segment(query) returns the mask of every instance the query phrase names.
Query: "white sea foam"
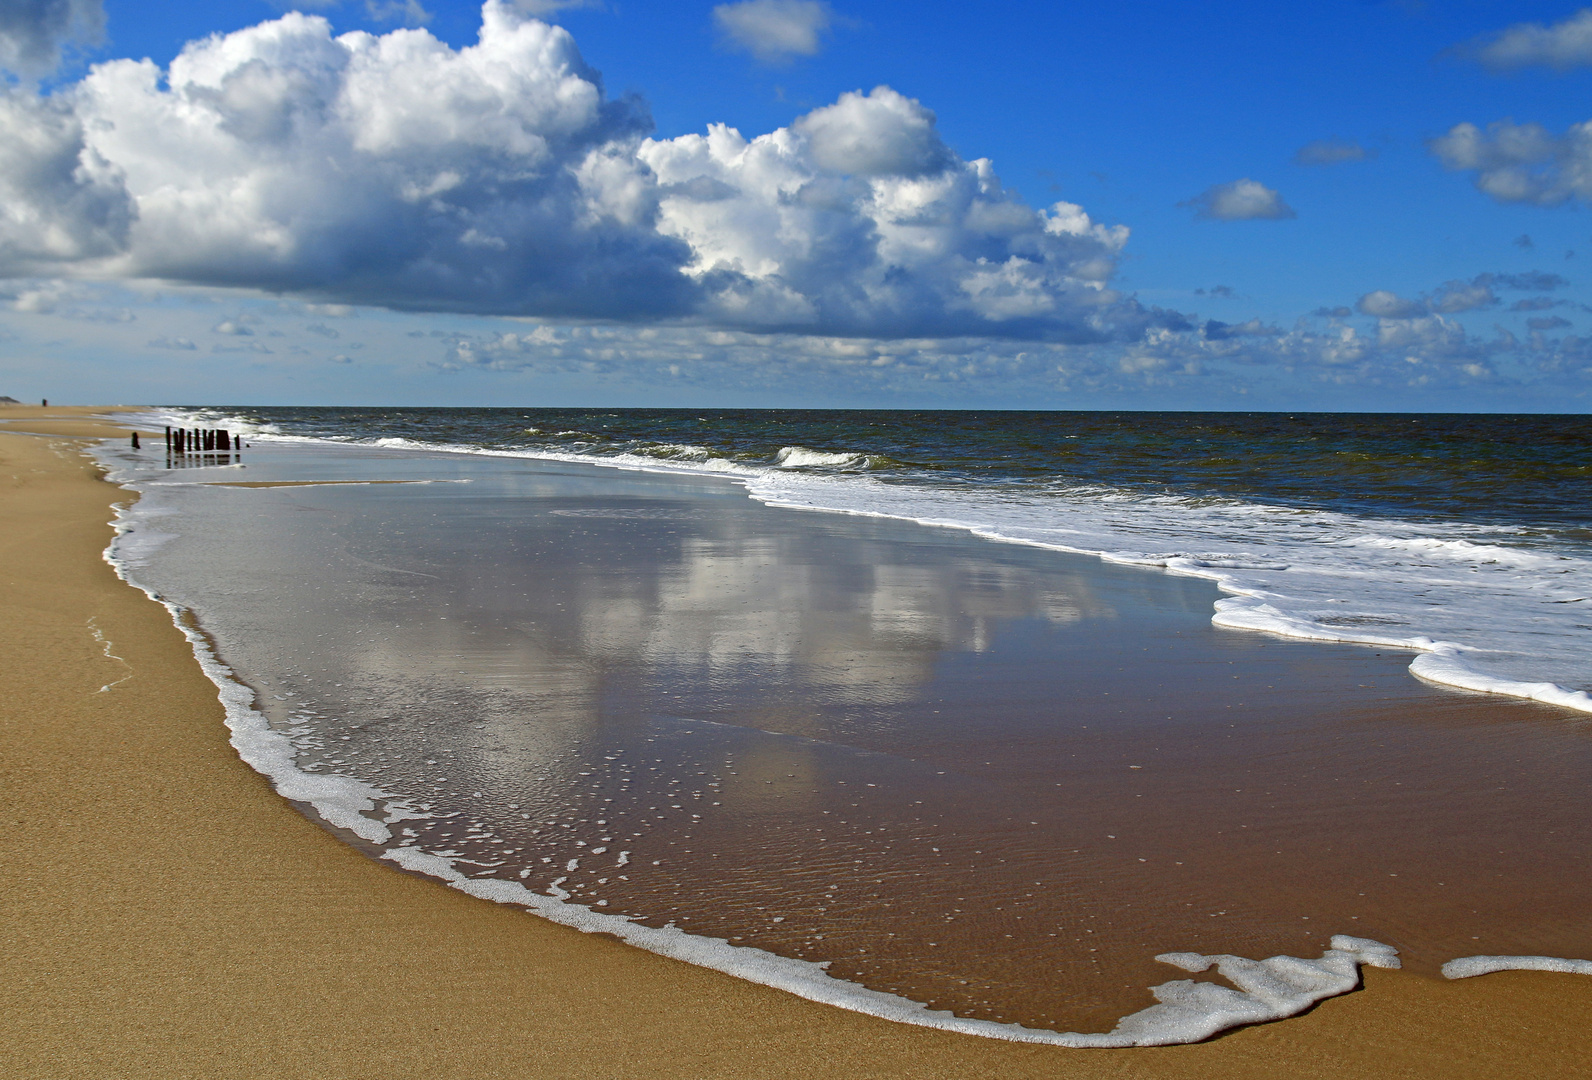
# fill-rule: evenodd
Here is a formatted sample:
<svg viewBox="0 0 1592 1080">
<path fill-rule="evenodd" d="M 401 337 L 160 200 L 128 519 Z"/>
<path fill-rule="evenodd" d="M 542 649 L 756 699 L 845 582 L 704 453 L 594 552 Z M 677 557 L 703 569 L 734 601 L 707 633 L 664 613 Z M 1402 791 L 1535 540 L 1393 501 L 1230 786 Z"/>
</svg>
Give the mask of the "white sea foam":
<svg viewBox="0 0 1592 1080">
<path fill-rule="evenodd" d="M 847 452 L 827 452 L 814 450 L 799 446 L 785 446 L 775 454 L 775 463 L 784 468 L 841 467 L 853 467 L 866 463 L 864 455 Z"/>
<path fill-rule="evenodd" d="M 1592 636 L 1583 624 L 1592 618 L 1592 560 L 1571 553 L 1515 548 L 1480 537 L 1480 526 L 1379 519 L 1225 501 L 1135 497 L 1094 492 L 1011 497 L 892 484 L 864 476 L 812 476 L 766 470 L 740 479 L 752 495 L 773 506 L 910 519 L 929 525 L 962 529 L 994 540 L 1036 545 L 1211 579 L 1228 595 L 1216 603 L 1214 624 L 1312 640 L 1359 643 L 1418 651 L 1411 672 L 1424 679 L 1461 688 L 1527 698 L 1592 712 L 1587 686 L 1592 667 Z"/>
<path fill-rule="evenodd" d="M 1541 956 L 1500 956 L 1478 955 L 1451 960 L 1443 965 L 1441 971 L 1446 978 L 1457 979 L 1468 978 L 1506 970 L 1520 970 L 1541 971 L 1576 974 L 1592 974 L 1592 961 Z"/>
<path fill-rule="evenodd" d="M 134 564 L 124 555 L 123 540 L 139 535 L 137 508 L 119 508 L 115 525 L 117 534 L 103 556 L 123 580 L 140 589 L 166 608 L 191 645 L 204 672 L 217 687 L 231 735 L 230 741 L 242 760 L 270 779 L 276 791 L 289 800 L 310 805 L 322 819 L 371 843 L 382 844 L 392 839 L 391 830 L 381 821 L 366 815 L 398 795 L 350 777 L 330 774 L 311 774 L 296 767 L 296 750 L 289 736 L 272 728 L 263 714 L 253 708 L 254 692 L 236 678 L 216 655 L 209 638 L 198 630 L 186 610 L 139 583 L 134 575 Z"/>
<path fill-rule="evenodd" d="M 1057 1032 L 959 1017 L 897 995 L 876 991 L 828 975 L 825 964 L 793 959 L 716 938 L 689 934 L 672 925 L 648 927 L 621 916 L 595 912 L 589 906 L 568 902 L 569 894 L 554 884 L 546 896 L 517 883 L 499 879 L 467 877 L 448 859 L 411 847 L 394 847 L 382 855 L 411 871 L 429 874 L 472 896 L 523 907 L 547 919 L 589 933 L 606 933 L 651 952 L 786 991 L 806 999 L 894 1021 L 998 1039 L 1079 1048 L 1118 1048 L 1196 1043 L 1230 1027 L 1287 1018 L 1326 998 L 1349 992 L 1359 986 L 1359 965 L 1398 968 L 1397 950 L 1374 941 L 1339 935 L 1317 961 L 1282 955 L 1259 961 L 1229 955 L 1165 954 L 1156 959 L 1193 973 L 1214 967 L 1238 989 L 1213 983 L 1176 980 L 1151 988 L 1159 1004 L 1123 1018 L 1110 1033 Z"/>
</svg>

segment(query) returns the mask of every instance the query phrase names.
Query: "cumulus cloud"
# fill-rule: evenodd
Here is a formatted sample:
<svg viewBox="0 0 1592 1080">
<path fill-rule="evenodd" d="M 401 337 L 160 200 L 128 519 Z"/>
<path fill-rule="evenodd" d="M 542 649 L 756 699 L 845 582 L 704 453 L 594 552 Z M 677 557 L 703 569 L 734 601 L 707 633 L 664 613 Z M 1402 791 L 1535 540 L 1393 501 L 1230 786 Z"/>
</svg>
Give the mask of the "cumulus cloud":
<svg viewBox="0 0 1592 1080">
<path fill-rule="evenodd" d="M 514 0 L 514 7 L 528 16 L 545 20 L 563 10 L 599 8 L 603 7 L 603 0 Z"/>
<path fill-rule="evenodd" d="M 750 138 L 725 125 L 674 139 L 649 139 L 650 119 L 638 100 L 609 100 L 566 30 L 525 18 L 500 0 L 487 0 L 478 44 L 457 51 L 420 28 L 333 36 L 325 20 L 300 13 L 188 45 L 165 72 L 147 60 L 98 64 L 80 84 L 47 100 L 15 92 L 0 103 L 0 232 L 0 275 L 84 273 L 269 290 L 328 305 L 368 304 L 398 309 L 647 321 L 667 320 L 830 334 L 977 334 L 1072 341 L 1122 340 L 1182 317 L 1145 308 L 1108 288 L 1128 230 L 1099 224 L 1070 202 L 1035 210 L 1004 188 L 989 160 L 963 160 L 940 140 L 932 111 L 886 87 L 848 94 L 776 131 Z"/>
<path fill-rule="evenodd" d="M 813 56 L 820 51 L 823 37 L 831 27 L 833 14 L 828 4 L 814 0 L 743 0 L 743 2 L 717 5 L 713 10 L 713 17 L 726 46 L 750 53 L 763 63 L 779 63 L 797 56 Z"/>
<path fill-rule="evenodd" d="M 853 93 L 779 131 L 749 141 L 731 128 L 715 124 L 706 135 L 646 142 L 638 154 L 660 183 L 659 230 L 686 243 L 695 255 L 686 271 L 707 288 L 706 309 L 721 323 L 847 333 L 952 334 L 982 331 L 1083 341 L 1134 335 L 1159 317 L 1104 287 L 1127 237 L 1126 228 L 1096 225 L 1079 206 L 1061 202 L 1037 213 L 1006 192 L 988 160 L 961 161 L 938 139 L 929 110 L 883 86 L 866 95 Z"/>
<path fill-rule="evenodd" d="M 120 171 L 86 145 L 82 121 L 64 101 L 37 98 L 25 90 L 0 90 L 0 264 L 10 277 L 53 273 L 52 267 L 113 254 L 125 248 L 137 208 L 124 186 Z"/>
<path fill-rule="evenodd" d="M 1327 326 L 1306 318 L 1289 330 L 1255 318 L 1235 324 L 1212 320 L 1195 327 L 1154 327 L 1135 342 L 1110 346 L 1080 346 L 981 339 L 887 339 L 613 326 L 543 324 L 507 332 L 445 335 L 444 369 L 471 368 L 631 382 L 638 378 L 715 387 L 804 388 L 828 384 L 922 393 L 930 384 L 976 392 L 978 384 L 1000 385 L 1007 394 L 1019 387 L 1103 391 L 1175 387 L 1228 375 L 1253 388 L 1282 373 L 1330 384 L 1371 385 L 1418 390 L 1473 385 L 1479 382 L 1522 384 L 1592 376 L 1592 341 L 1556 333 L 1568 327 L 1544 322 L 1522 337 L 1500 327 L 1479 335 L 1446 314 L 1412 300 L 1398 318 L 1374 317 L 1352 326 L 1350 308 L 1329 309 Z"/>
<path fill-rule="evenodd" d="M 1494 273 L 1484 274 L 1475 279 L 1477 283 L 1520 291 L 1551 291 L 1569 285 L 1569 280 L 1559 274 L 1539 271 L 1528 271 L 1519 273 Z"/>
<path fill-rule="evenodd" d="M 1520 299 L 1510 306 L 1510 310 L 1517 312 L 1547 310 L 1556 306 L 1560 303 L 1549 297 L 1534 297 Z"/>
<path fill-rule="evenodd" d="M 1355 306 L 1360 313 L 1383 319 L 1408 319 L 1422 314 L 1427 310 L 1426 305 L 1418 301 L 1404 298 L 1388 290 L 1375 290 L 1360 297 Z"/>
<path fill-rule="evenodd" d="M 105 19 L 102 0 L 7 0 L 0 7 L 0 68 L 25 77 L 36 77 L 49 73 L 60 63 L 63 46 L 72 43 L 92 44 L 98 42 L 103 34 Z"/>
<path fill-rule="evenodd" d="M 1198 217 L 1220 221 L 1289 219 L 1297 216 L 1295 211 L 1285 203 L 1277 191 L 1249 178 L 1243 178 L 1229 183 L 1217 185 L 1180 205 L 1194 208 Z"/>
<path fill-rule="evenodd" d="M 1200 330 L 1204 337 L 1208 341 L 1219 341 L 1247 337 L 1275 337 L 1281 332 L 1278 328 L 1264 324 L 1259 318 L 1253 318 L 1242 323 L 1231 324 L 1209 319 Z"/>
<path fill-rule="evenodd" d="M 1472 281 L 1449 281 L 1440 286 L 1429 302 L 1432 310 L 1447 314 L 1459 313 L 1495 305 L 1498 299 L 1485 275 Z"/>
<path fill-rule="evenodd" d="M 1424 389 L 1449 388 L 1484 383 L 1522 385 L 1592 377 L 1592 339 L 1559 332 L 1573 328 L 1570 320 L 1551 316 L 1525 319 L 1523 336 L 1501 325 L 1480 333 L 1453 316 L 1501 304 L 1498 291 L 1567 285 L 1560 276 L 1532 271 L 1521 273 L 1485 273 L 1468 280 L 1449 281 L 1419 297 L 1404 297 L 1390 290 L 1372 290 L 1361 297 L 1354 308 L 1320 307 L 1289 330 L 1254 319 L 1235 324 L 1210 320 L 1194 331 L 1154 330 L 1118 351 L 1118 373 L 1161 385 L 1245 369 L 1247 381 L 1266 378 L 1260 372 L 1270 369 L 1329 383 Z M 1554 301 L 1517 303 L 1511 311 L 1538 310 Z M 1356 310 L 1369 321 L 1354 324 Z"/>
<path fill-rule="evenodd" d="M 1555 206 L 1574 199 L 1585 201 L 1592 197 L 1592 120 L 1571 126 L 1561 137 L 1534 123 L 1520 124 L 1507 120 L 1492 123 L 1484 130 L 1469 122 L 1457 124 L 1444 135 L 1428 140 L 1427 147 L 1448 169 L 1473 173 L 1476 187 L 1499 202 Z"/>
<path fill-rule="evenodd" d="M 409 26 L 421 26 L 429 24 L 434 16 L 417 0 L 364 0 L 367 13 L 372 20 L 380 22 L 394 22 Z"/>
<path fill-rule="evenodd" d="M 1408 319 L 1432 313 L 1455 314 L 1496 306 L 1500 301 L 1496 290 L 1550 291 L 1569 283 L 1560 275 L 1538 271 L 1518 273 L 1484 273 L 1468 280 L 1449 280 L 1421 299 L 1407 299 L 1387 290 L 1375 290 L 1362 296 L 1356 304 L 1357 312 L 1383 319 Z M 1318 309 L 1317 315 L 1348 315 L 1348 309 Z M 1536 309 L 1533 301 L 1519 301 L 1512 310 Z"/>
<path fill-rule="evenodd" d="M 1368 150 L 1356 142 L 1331 139 L 1313 141 L 1300 148 L 1294 155 L 1294 163 L 1307 166 L 1325 166 L 1365 160 L 1376 155 L 1374 150 Z"/>
<path fill-rule="evenodd" d="M 1250 369 L 1271 367 L 1331 384 L 1377 385 L 1420 388 L 1462 385 L 1498 379 L 1501 359 L 1541 359 L 1565 353 L 1562 341 L 1537 336 L 1537 341 L 1523 342 L 1505 330 L 1497 330 L 1491 338 L 1477 337 L 1451 318 L 1428 312 L 1378 320 L 1368 329 L 1347 324 L 1335 316 L 1324 330 L 1305 321 L 1287 331 L 1254 323 L 1254 333 L 1234 334 L 1221 327 L 1214 333 L 1195 334 L 1153 331 L 1121 352 L 1124 372 L 1205 375 L 1238 365 Z M 1578 371 L 1573 362 L 1565 362 L 1559 370 Z"/>
<path fill-rule="evenodd" d="M 882 86 L 866 96 L 859 92 L 844 93 L 836 104 L 816 110 L 796 120 L 794 130 L 805 137 L 814 163 L 821 169 L 835 173 L 866 177 L 900 177 L 917 178 L 946 171 L 957 158 L 941 141 L 935 129 L 935 115 L 917 102 Z"/>
<path fill-rule="evenodd" d="M 1583 9 L 1552 26 L 1539 23 L 1520 23 L 1494 34 L 1484 36 L 1457 48 L 1456 52 L 1495 71 L 1510 71 L 1529 67 L 1544 66 L 1560 71 L 1592 65 L 1592 9 Z"/>
</svg>

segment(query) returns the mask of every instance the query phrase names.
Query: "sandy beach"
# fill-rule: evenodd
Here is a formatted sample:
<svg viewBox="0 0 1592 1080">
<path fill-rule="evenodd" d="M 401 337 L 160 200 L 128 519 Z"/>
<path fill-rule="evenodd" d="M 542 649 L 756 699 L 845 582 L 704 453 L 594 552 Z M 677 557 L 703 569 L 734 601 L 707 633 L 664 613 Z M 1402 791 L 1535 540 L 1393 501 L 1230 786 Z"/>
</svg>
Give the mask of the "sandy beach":
<svg viewBox="0 0 1592 1080">
<path fill-rule="evenodd" d="M 1511 972 L 1451 984 L 1408 972 L 1367 971 L 1364 991 L 1329 1000 L 1297 1019 L 1234 1031 L 1200 1046 L 1089 1052 L 1018 1045 L 897 1025 L 819 1005 L 561 927 L 374 862 L 300 815 L 232 752 L 215 692 L 163 608 L 120 581 L 102 559 L 112 504 L 131 495 L 106 483 L 81 449 L 92 437 L 125 437 L 126 430 L 94 419 L 106 409 L 0 408 L 0 459 L 7 482 L 0 537 L 7 592 L 0 720 L 8 833 L 3 899 L 7 938 L 0 984 L 7 1020 L 0 1042 L 0 1073 L 22 1077 L 714 1076 L 1094 1076 L 1157 1077 L 1582 1075 L 1592 1006 L 1592 978 Z"/>
</svg>

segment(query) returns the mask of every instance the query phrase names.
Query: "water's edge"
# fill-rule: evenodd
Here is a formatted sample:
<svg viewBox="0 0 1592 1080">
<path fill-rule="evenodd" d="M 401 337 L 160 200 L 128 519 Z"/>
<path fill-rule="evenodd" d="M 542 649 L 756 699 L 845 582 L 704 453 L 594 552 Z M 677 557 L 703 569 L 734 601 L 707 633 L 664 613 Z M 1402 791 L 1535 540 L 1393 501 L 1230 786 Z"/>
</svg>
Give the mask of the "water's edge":
<svg viewBox="0 0 1592 1080">
<path fill-rule="evenodd" d="M 414 808 L 396 794 L 348 776 L 309 773 L 297 768 L 295 746 L 255 708 L 255 694 L 220 657 L 193 613 L 139 583 L 119 544 L 138 520 L 137 499 L 116 506 L 115 536 L 102 555 L 120 578 L 164 606 L 189 643 L 203 672 L 216 685 L 233 746 L 243 761 L 269 779 L 279 796 L 311 809 L 325 824 L 357 836 L 387 860 L 478 898 L 518 906 L 553 922 L 588 933 L 607 933 L 641 949 L 830 1005 L 894 1021 L 1001 1040 L 1083 1048 L 1171 1045 L 1198 1042 L 1228 1028 L 1288 1018 L 1324 999 L 1358 989 L 1360 965 L 1398 968 L 1397 949 L 1366 939 L 1337 934 L 1319 959 L 1278 956 L 1258 961 L 1226 954 L 1163 953 L 1155 959 L 1196 974 L 1213 968 L 1237 989 L 1212 982 L 1177 979 L 1150 988 L 1158 1004 L 1125 1017 L 1108 1033 L 1059 1032 L 955 1016 L 901 996 L 873 990 L 827 974 L 827 964 L 789 958 L 722 939 L 686 933 L 673 925 L 650 927 L 573 902 L 554 885 L 545 896 L 512 881 L 468 878 L 449 858 L 426 851 L 406 840 L 394 844 L 390 825 L 407 818 Z M 1453 979 L 1514 966 L 1560 971 L 1592 971 L 1592 962 L 1552 958 L 1469 958 L 1450 961 L 1443 970 Z M 1085 554 L 1102 554 L 998 535 L 987 538 Z M 578 463 L 636 470 L 639 466 L 582 459 Z M 1165 565 L 1168 572 L 1197 573 L 1193 568 Z M 821 507 L 793 503 L 785 508 L 824 511 Z M 918 521 L 901 515 L 868 514 L 879 517 Z M 123 483 L 122 488 L 141 495 L 137 484 Z M 1274 627 L 1233 625 L 1278 633 Z M 114 465 L 102 456 L 101 465 L 114 474 Z M 494 455 L 536 458 L 532 453 Z M 923 520 L 928 525 L 958 524 Z M 638 471 L 679 472 L 665 468 Z"/>
</svg>

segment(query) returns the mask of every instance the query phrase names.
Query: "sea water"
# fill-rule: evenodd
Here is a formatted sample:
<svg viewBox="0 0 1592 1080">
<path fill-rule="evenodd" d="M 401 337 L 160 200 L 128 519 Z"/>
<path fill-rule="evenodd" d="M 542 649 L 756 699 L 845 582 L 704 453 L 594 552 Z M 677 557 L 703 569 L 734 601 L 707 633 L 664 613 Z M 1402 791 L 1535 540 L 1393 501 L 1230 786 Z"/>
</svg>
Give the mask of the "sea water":
<svg viewBox="0 0 1592 1080">
<path fill-rule="evenodd" d="M 471 890 L 822 999 L 940 1026 L 984 1025 L 988 1033 L 1099 1031 L 1146 1005 L 1174 950 L 1317 956 L 1310 985 L 1340 985 L 1330 965 L 1378 960 L 1371 937 L 1430 968 L 1468 953 L 1586 954 L 1588 931 L 1585 687 L 1586 443 L 1576 418 L 1302 418 L 1163 415 L 609 412 L 553 410 L 238 410 L 167 415 L 250 432 L 244 468 L 166 469 L 159 451 L 114 465 L 141 492 L 114 556 L 134 579 L 195 619 L 191 632 L 221 682 L 233 685 L 234 742 L 282 791 L 373 851 Z M 1201 997 L 1236 990 L 1174 983 L 1142 1042 L 1195 1033 L 1212 1013 L 1286 1015 L 1315 991 L 1241 1007 Z M 407 481 L 298 487 L 215 487 L 238 481 Z M 1427 688 L 1408 669 L 1429 680 L 1504 692 L 1518 701 Z"/>
<path fill-rule="evenodd" d="M 832 511 L 886 515 L 1209 577 L 1223 587 L 1218 623 L 1319 639 L 1398 645 L 1417 649 L 1416 674 L 1444 683 L 1592 708 L 1592 424 L 1583 416 L 677 410 L 301 409 L 190 412 L 244 424 L 261 437 L 294 437 L 580 460 L 735 476 L 762 502 Z"/>
</svg>

